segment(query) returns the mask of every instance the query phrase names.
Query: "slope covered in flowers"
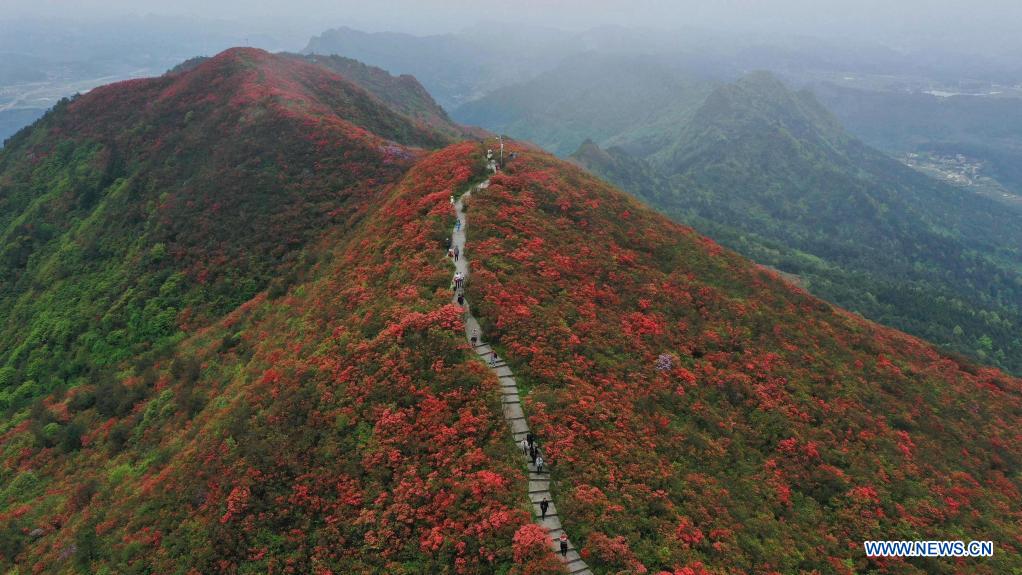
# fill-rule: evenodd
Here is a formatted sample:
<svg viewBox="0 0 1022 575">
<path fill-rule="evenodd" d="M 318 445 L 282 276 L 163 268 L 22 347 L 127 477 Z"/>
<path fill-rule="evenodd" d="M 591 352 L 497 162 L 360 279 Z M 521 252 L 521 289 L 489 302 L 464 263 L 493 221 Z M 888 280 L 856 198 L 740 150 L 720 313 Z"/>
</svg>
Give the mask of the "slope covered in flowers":
<svg viewBox="0 0 1022 575">
<path fill-rule="evenodd" d="M 1005 573 L 1022 567 L 1020 490 L 1022 387 L 1017 379 L 940 355 L 929 345 L 827 305 L 686 228 L 676 225 L 577 169 L 540 152 L 518 146 L 519 157 L 472 201 L 468 256 L 474 265 L 469 300 L 529 394 L 524 403 L 532 427 L 545 444 L 562 521 L 571 526 L 591 568 L 600 573 L 671 571 L 677 573 Z M 954 539 L 995 541 L 994 559 L 866 560 L 861 543 L 868 539 Z"/>
<path fill-rule="evenodd" d="M 84 428 L 82 447 L 72 453 L 34 446 L 29 421 L 0 436 L 3 488 L 0 503 L 4 562 L 47 573 L 549 573 L 550 550 L 516 539 L 516 531 L 530 524 L 523 473 L 518 467 L 500 410 L 497 381 L 467 347 L 460 308 L 450 304 L 450 269 L 437 240 L 453 221 L 447 198 L 482 172 L 481 154 L 476 144 L 460 144 L 424 158 L 354 230 L 334 229 L 311 247 L 308 276 L 287 292 L 274 297 L 262 292 L 214 325 L 190 335 L 165 360 L 123 373 L 123 384 L 145 397 L 129 413 L 110 414 L 97 386 L 85 384 L 43 402 L 34 416 Z"/>
<path fill-rule="evenodd" d="M 179 73 L 105 86 L 59 106 L 0 150 L 0 413 L 6 413 L 1 427 L 24 416 L 36 397 L 97 379 L 114 386 L 125 361 L 149 362 L 188 333 L 222 316 L 269 286 L 280 292 L 302 267 L 303 249 L 326 229 L 349 226 L 360 220 L 386 187 L 399 179 L 427 148 L 446 145 L 448 138 L 393 110 L 365 90 L 325 68 L 298 59 L 249 49 L 233 49 Z"/>
</svg>

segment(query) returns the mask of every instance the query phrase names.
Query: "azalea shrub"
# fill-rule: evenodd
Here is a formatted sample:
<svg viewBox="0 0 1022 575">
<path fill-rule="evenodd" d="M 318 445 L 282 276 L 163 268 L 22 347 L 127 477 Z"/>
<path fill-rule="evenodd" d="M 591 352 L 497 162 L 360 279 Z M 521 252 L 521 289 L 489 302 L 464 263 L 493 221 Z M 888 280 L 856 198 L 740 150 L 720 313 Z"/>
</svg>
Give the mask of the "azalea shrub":
<svg viewBox="0 0 1022 575">
<path fill-rule="evenodd" d="M 777 276 L 654 212 L 580 170 L 527 146 L 512 144 L 516 156 L 472 202 L 468 243 L 472 270 L 469 296 L 484 327 L 528 393 L 523 404 L 552 474 L 559 515 L 595 573 L 747 573 L 1003 573 L 1022 568 L 1020 557 L 1020 380 L 937 352 L 931 345 L 832 307 Z M 969 560 L 866 559 L 861 541 L 876 539 L 955 539 L 995 541 L 995 557 Z"/>
</svg>

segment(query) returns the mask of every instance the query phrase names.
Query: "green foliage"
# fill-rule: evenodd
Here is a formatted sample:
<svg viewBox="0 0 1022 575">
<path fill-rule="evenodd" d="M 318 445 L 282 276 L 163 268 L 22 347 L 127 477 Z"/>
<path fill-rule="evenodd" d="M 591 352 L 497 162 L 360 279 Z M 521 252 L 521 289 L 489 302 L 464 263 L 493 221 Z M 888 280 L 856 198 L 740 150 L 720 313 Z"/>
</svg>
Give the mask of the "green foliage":
<svg viewBox="0 0 1022 575">
<path fill-rule="evenodd" d="M 618 149 L 602 150 L 591 144 L 580 149 L 576 157 L 583 165 L 638 195 L 656 208 L 761 263 L 790 275 L 812 292 L 867 317 L 1008 370 L 1022 372 L 1022 307 L 1022 220 L 992 202 L 924 177 L 850 138 L 808 94 L 793 94 L 774 79 L 761 74 L 717 90 L 669 146 L 640 159 Z"/>
</svg>

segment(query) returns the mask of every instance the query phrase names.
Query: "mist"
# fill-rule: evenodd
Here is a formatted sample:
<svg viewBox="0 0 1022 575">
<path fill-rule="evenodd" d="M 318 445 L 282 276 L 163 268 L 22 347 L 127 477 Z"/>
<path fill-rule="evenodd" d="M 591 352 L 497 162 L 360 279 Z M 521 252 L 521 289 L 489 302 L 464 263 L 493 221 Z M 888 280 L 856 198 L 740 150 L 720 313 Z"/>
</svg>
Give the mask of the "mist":
<svg viewBox="0 0 1022 575">
<path fill-rule="evenodd" d="M 158 0 L 6 0 L 1 20 L 48 19 L 82 22 L 130 16 L 171 16 L 224 22 L 240 36 L 274 36 L 297 51 L 307 37 L 332 27 L 347 26 L 369 31 L 398 31 L 420 35 L 452 32 L 487 21 L 575 30 L 606 26 L 651 27 L 670 30 L 704 29 L 722 33 L 761 36 L 804 36 L 881 44 L 898 49 L 951 51 L 998 56 L 1019 51 L 1022 45 L 1018 32 L 1022 27 L 1022 4 L 1009 0 L 984 0 L 966 3 L 955 0 L 851 0 L 829 1 L 807 0 L 725 0 L 715 1 L 637 0 L 626 2 L 603 0 L 521 0 L 509 3 L 487 3 L 465 0 L 360 2 L 328 0 L 306 0 L 250 2 L 241 0 L 180 0 L 172 3 Z"/>
</svg>

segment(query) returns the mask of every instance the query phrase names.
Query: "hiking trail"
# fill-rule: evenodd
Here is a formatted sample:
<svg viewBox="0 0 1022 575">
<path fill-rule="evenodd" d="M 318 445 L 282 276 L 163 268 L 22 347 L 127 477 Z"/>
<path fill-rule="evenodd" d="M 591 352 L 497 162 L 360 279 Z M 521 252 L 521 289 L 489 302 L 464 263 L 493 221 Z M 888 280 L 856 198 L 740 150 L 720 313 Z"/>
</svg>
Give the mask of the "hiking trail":
<svg viewBox="0 0 1022 575">
<path fill-rule="evenodd" d="M 527 454 L 523 454 L 528 471 L 528 494 L 534 522 L 548 530 L 551 545 L 557 557 L 561 558 L 571 575 L 593 575 L 569 538 L 567 555 L 562 557 L 559 545 L 559 538 L 564 531 L 550 491 L 551 480 L 549 470 L 539 474 Z M 522 453 L 519 445 L 530 431 L 523 409 L 515 378 L 510 368 L 503 359 L 491 365 L 489 360 L 493 352 L 491 346 L 483 342 L 483 335 L 480 325 L 472 313 L 467 297 L 464 305 L 466 338 L 471 342 L 471 334 L 475 331 L 480 338 L 473 347 L 475 352 L 499 378 L 503 413 L 510 427 L 518 452 Z M 460 272 L 467 281 L 469 274 L 469 266 L 465 248 L 468 223 L 463 207 L 463 199 L 471 197 L 472 192 L 487 189 L 490 182 L 489 178 L 461 196 L 454 204 L 457 218 L 461 220 L 461 227 L 453 230 L 451 249 L 458 247 L 460 258 L 454 262 L 456 272 Z M 545 498 L 550 502 L 546 518 L 542 519 L 539 502 Z M 496 165 L 492 160 L 489 164 L 490 171 L 496 172 Z M 453 298 L 457 301 L 457 292 Z"/>
</svg>

